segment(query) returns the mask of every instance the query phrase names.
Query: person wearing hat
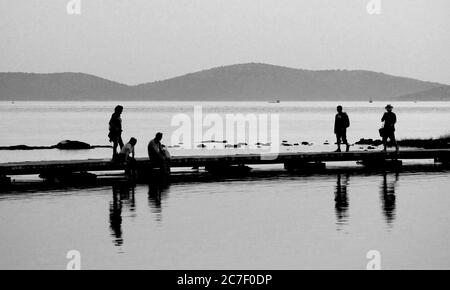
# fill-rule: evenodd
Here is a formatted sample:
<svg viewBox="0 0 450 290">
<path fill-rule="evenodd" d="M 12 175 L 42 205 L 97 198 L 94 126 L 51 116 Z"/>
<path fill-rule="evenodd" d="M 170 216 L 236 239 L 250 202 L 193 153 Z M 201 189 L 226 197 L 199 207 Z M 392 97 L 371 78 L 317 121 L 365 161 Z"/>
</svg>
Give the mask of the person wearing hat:
<svg viewBox="0 0 450 290">
<path fill-rule="evenodd" d="M 384 151 L 387 151 L 387 140 L 389 139 L 394 143 L 397 152 L 399 151 L 399 147 L 395 137 L 395 125 L 397 121 L 397 119 L 396 114 L 392 112 L 393 108 L 393 106 L 389 104 L 385 107 L 386 111 L 380 121 L 384 122 L 382 138 L 383 138 Z"/>
</svg>

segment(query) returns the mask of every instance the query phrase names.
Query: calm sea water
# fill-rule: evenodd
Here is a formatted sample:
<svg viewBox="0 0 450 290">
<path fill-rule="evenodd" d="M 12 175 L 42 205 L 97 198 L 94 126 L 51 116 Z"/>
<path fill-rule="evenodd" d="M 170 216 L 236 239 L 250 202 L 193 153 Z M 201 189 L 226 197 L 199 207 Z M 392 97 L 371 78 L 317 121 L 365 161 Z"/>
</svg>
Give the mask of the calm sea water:
<svg viewBox="0 0 450 290">
<path fill-rule="evenodd" d="M 309 176 L 278 173 L 261 178 L 252 177 L 203 182 L 177 182 L 170 185 L 132 185 L 119 182 L 110 186 L 12 192 L 0 195 L 0 268 L 65 269 L 67 262 L 66 253 L 74 249 L 81 253 L 82 268 L 209 269 L 301 269 L 305 268 L 332 269 L 346 268 L 366 269 L 368 251 L 377 249 L 381 254 L 382 267 L 386 269 L 425 268 L 450 269 L 450 219 L 449 170 L 437 168 L 429 170 L 406 170 L 399 173 L 359 173 L 352 169 Z M 114 104 L 110 103 L 0 103 L 0 146 L 21 144 L 36 145 L 52 145 L 64 139 L 85 141 L 94 144 L 107 144 L 107 123 Z M 322 145 L 325 140 L 333 141 L 332 131 L 335 103 L 302 103 L 276 104 L 254 103 L 205 103 L 204 111 L 222 114 L 238 112 L 280 113 L 280 138 L 290 142 L 307 141 L 316 143 L 312 149 L 294 148 L 289 150 L 334 150 L 333 145 Z M 175 129 L 169 125 L 173 114 L 181 112 L 192 113 L 192 103 L 134 103 L 125 103 L 124 124 L 126 136 L 135 136 L 141 141 L 137 154 L 145 157 L 145 145 L 155 131 L 162 131 L 169 135 Z M 399 118 L 398 137 L 436 137 L 450 132 L 450 104 L 394 103 Z M 343 103 L 353 122 L 349 134 L 352 141 L 362 138 L 376 138 L 384 104 Z M 72 152 L 45 150 L 41 151 L 0 151 L 1 161 L 110 157 L 110 149 Z M 173 154 L 199 154 L 200 150 L 173 149 Z"/>
<path fill-rule="evenodd" d="M 122 116 L 124 129 L 123 138 L 125 142 L 132 136 L 138 138 L 137 156 L 145 157 L 147 144 L 159 130 L 165 134 L 164 144 L 171 145 L 170 135 L 179 127 L 171 125 L 172 119 L 178 114 L 187 114 L 193 119 L 194 105 L 202 105 L 203 115 L 218 114 L 225 120 L 226 114 L 279 114 L 279 143 L 284 140 L 294 143 L 306 141 L 315 145 L 281 149 L 295 151 L 320 151 L 335 150 L 334 145 L 324 146 L 325 141 L 334 144 L 333 128 L 336 103 L 318 102 L 284 103 L 276 104 L 252 102 L 197 103 L 189 102 L 121 102 L 125 109 Z M 66 139 L 83 141 L 93 145 L 108 145 L 108 122 L 116 103 L 101 102 L 17 102 L 13 104 L 9 102 L 0 102 L 0 146 L 4 146 L 24 144 L 29 145 L 52 145 Z M 393 104 L 398 117 L 397 134 L 398 138 L 428 138 L 450 133 L 450 102 L 438 103 L 405 103 Z M 362 138 L 379 138 L 378 131 L 381 125 L 381 117 L 384 111 L 385 103 L 360 103 L 348 102 L 342 104 L 351 119 L 351 126 L 348 132 L 349 142 L 355 142 Z M 56 150 L 30 151 L 0 151 L 0 160 L 5 162 L 23 160 L 105 158 L 110 157 L 111 149 L 97 149 L 95 150 L 69 152 Z M 171 149 L 172 155 L 201 154 L 217 153 L 221 149 L 211 150 L 190 150 L 182 149 Z M 229 154 L 244 153 L 245 149 L 229 149 L 220 151 Z M 205 125 L 202 132 L 206 132 L 209 127 Z M 247 142 L 243 138 L 235 142 Z M 203 140 L 193 140 L 198 142 Z"/>
</svg>

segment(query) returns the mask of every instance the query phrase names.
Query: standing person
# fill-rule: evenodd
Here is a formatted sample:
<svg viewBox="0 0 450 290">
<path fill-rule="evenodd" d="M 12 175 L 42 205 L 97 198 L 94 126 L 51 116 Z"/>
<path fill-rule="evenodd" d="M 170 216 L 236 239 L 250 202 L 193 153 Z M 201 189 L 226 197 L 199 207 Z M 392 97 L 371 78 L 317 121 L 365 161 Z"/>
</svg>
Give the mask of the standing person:
<svg viewBox="0 0 450 290">
<path fill-rule="evenodd" d="M 148 145 L 148 155 L 151 161 L 160 166 L 162 171 L 166 173 L 170 173 L 170 168 L 169 164 L 170 160 L 170 156 L 164 145 L 160 144 L 163 136 L 163 134 L 159 132 L 155 135 L 155 138 L 150 141 Z"/>
<path fill-rule="evenodd" d="M 346 145 L 346 152 L 350 151 L 349 150 L 350 145 L 348 144 L 347 137 L 347 129 L 350 125 L 350 121 L 348 116 L 347 113 L 343 112 L 343 110 L 342 106 L 338 106 L 337 108 L 337 112 L 338 112 L 335 117 L 334 133 L 336 134 L 337 143 L 338 149 L 334 152 L 341 152 L 341 142 Z"/>
<path fill-rule="evenodd" d="M 109 122 L 109 131 L 108 138 L 109 136 L 109 141 L 113 143 L 113 160 L 117 155 L 117 147 L 120 146 L 120 150 L 123 148 L 124 144 L 121 136 L 122 132 L 122 122 L 121 115 L 123 111 L 123 107 L 119 105 L 115 107 L 114 113 L 113 113 Z"/>
<path fill-rule="evenodd" d="M 394 144 L 396 148 L 396 152 L 400 151 L 399 150 L 399 147 L 395 137 L 395 125 L 397 121 L 397 119 L 396 114 L 392 112 L 393 108 L 393 106 L 389 104 L 385 107 L 386 111 L 381 120 L 384 123 L 382 131 L 382 134 L 384 149 L 383 151 L 387 152 L 387 139 L 389 138 Z"/>
</svg>

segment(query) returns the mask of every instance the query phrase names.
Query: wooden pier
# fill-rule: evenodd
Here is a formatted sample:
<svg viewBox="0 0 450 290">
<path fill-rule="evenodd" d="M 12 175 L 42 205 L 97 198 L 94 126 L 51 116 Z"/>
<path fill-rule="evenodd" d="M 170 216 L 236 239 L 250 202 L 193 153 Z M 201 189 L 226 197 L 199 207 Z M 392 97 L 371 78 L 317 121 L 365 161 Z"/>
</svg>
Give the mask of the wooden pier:
<svg viewBox="0 0 450 290">
<path fill-rule="evenodd" d="M 283 164 L 287 170 L 294 169 L 321 167 L 325 167 L 325 162 L 334 162 L 353 161 L 368 165 L 391 164 L 401 164 L 401 160 L 414 159 L 412 160 L 427 159 L 434 160 L 440 162 L 449 163 L 450 159 L 450 149 L 439 149 L 435 150 L 405 150 L 398 153 L 391 151 L 387 152 L 373 151 L 333 152 L 283 153 L 275 155 L 247 154 L 225 155 L 179 156 L 174 156 L 171 161 L 170 167 L 196 167 L 225 168 L 236 165 L 279 164 Z M 108 159 L 91 159 L 87 160 L 53 161 L 46 161 L 7 163 L 0 163 L 0 177 L 7 181 L 8 176 L 21 175 L 57 175 L 78 172 L 112 171 L 123 170 L 126 168 L 125 164 L 114 162 Z M 148 158 L 137 158 L 136 169 L 140 171 L 150 170 L 156 167 Z"/>
</svg>

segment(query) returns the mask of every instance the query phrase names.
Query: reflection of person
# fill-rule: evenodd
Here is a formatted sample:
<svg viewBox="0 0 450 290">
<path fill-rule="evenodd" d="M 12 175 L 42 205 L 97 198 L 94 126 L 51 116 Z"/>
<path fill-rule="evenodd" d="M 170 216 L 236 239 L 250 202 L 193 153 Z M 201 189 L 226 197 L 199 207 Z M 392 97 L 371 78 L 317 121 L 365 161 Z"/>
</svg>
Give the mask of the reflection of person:
<svg viewBox="0 0 450 290">
<path fill-rule="evenodd" d="M 158 132 L 155 136 L 155 138 L 150 141 L 148 145 L 148 155 L 150 159 L 155 165 L 160 166 L 162 171 L 166 173 L 170 173 L 170 155 L 169 153 L 165 147 L 161 142 L 163 135 L 162 133 Z"/>
<path fill-rule="evenodd" d="M 348 211 L 349 205 L 347 193 L 347 188 L 349 180 L 349 176 L 348 174 L 346 175 L 344 180 L 342 182 L 341 174 L 338 174 L 337 178 L 337 182 L 335 192 L 335 211 L 338 225 L 347 222 L 348 216 Z"/>
<path fill-rule="evenodd" d="M 113 201 L 110 205 L 110 215 L 109 213 L 110 221 L 110 228 L 115 239 L 114 241 L 116 246 L 119 246 L 123 244 L 122 233 L 122 203 L 120 197 L 120 189 L 114 186 L 113 187 Z"/>
<path fill-rule="evenodd" d="M 396 198 L 395 191 L 398 180 L 399 175 L 397 173 L 394 181 L 390 182 L 387 181 L 387 173 L 384 173 L 383 178 L 383 182 L 381 188 L 382 209 L 387 223 L 390 224 L 395 220 L 396 214 L 395 215 L 396 207 Z"/>
<path fill-rule="evenodd" d="M 389 104 L 385 107 L 386 111 L 381 120 L 384 124 L 382 131 L 382 135 L 384 148 L 384 151 L 387 151 L 387 140 L 389 139 L 394 143 L 397 152 L 399 151 L 399 147 L 395 137 L 395 124 L 397 123 L 397 119 L 396 114 L 392 112 L 393 108 L 393 106 Z"/>
<path fill-rule="evenodd" d="M 337 108 L 337 112 L 338 112 L 335 117 L 334 133 L 336 134 L 338 148 L 337 148 L 336 152 L 341 152 L 341 142 L 346 145 L 346 150 L 348 153 L 349 149 L 349 145 L 347 139 L 347 129 L 350 125 L 350 121 L 348 116 L 347 113 L 343 112 L 343 110 L 342 106 L 338 106 Z"/>
<path fill-rule="evenodd" d="M 109 136 L 109 141 L 113 143 L 113 159 L 117 154 L 117 148 L 119 145 L 121 150 L 124 145 L 121 137 L 122 131 L 122 122 L 121 115 L 123 111 L 123 107 L 119 105 L 115 107 L 114 113 L 113 113 L 109 122 L 109 131 L 108 138 Z"/>
<path fill-rule="evenodd" d="M 135 210 L 134 187 L 124 184 L 117 184 L 113 186 L 112 190 L 113 192 L 113 200 L 110 204 L 110 211 L 109 215 L 110 219 L 110 227 L 112 235 L 114 238 L 114 242 L 116 246 L 120 246 L 123 244 L 122 227 L 122 211 L 123 205 L 128 205 L 131 212 Z"/>
<path fill-rule="evenodd" d="M 156 221 L 161 221 L 162 217 L 162 204 L 161 202 L 169 185 L 163 181 L 159 180 L 154 182 L 149 183 L 148 199 L 150 208 L 152 209 L 156 216 Z"/>
</svg>

